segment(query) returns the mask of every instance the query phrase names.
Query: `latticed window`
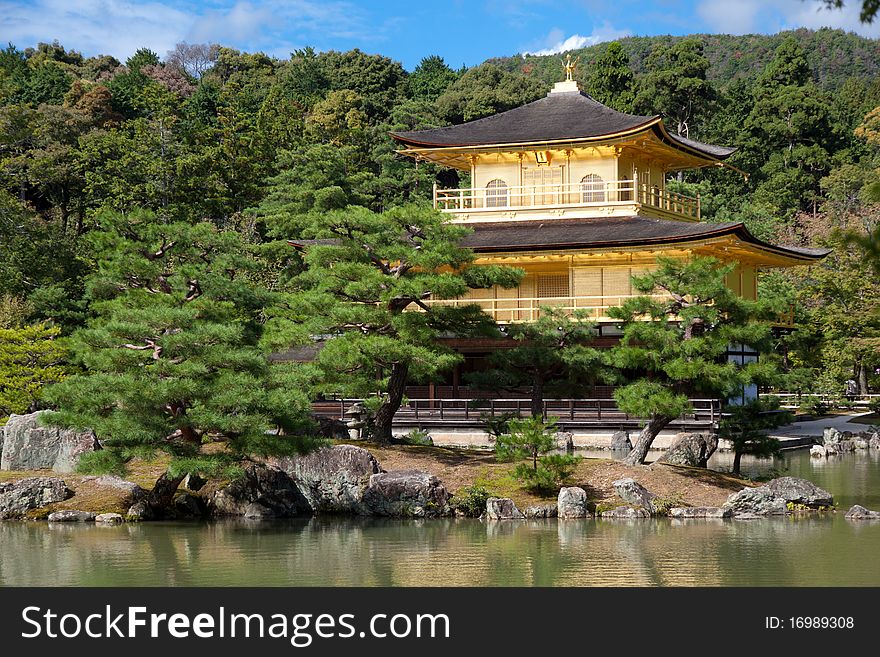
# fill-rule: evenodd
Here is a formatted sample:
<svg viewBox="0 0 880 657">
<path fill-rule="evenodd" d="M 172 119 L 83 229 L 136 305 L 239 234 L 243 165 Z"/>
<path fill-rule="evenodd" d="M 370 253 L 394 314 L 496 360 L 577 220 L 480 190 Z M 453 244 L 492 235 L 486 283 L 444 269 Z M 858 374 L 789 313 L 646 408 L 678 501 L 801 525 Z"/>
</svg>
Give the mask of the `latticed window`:
<svg viewBox="0 0 880 657">
<path fill-rule="evenodd" d="M 569 289 L 569 275 L 567 274 L 548 274 L 538 276 L 537 283 L 537 296 L 540 298 L 566 298 L 570 296 Z"/>
<path fill-rule="evenodd" d="M 582 202 L 605 202 L 604 180 L 599 176 L 594 174 L 590 174 L 582 178 L 581 182 L 582 196 Z"/>
<path fill-rule="evenodd" d="M 508 204 L 508 186 L 502 179 L 493 179 L 486 186 L 486 207 L 506 207 Z"/>
</svg>

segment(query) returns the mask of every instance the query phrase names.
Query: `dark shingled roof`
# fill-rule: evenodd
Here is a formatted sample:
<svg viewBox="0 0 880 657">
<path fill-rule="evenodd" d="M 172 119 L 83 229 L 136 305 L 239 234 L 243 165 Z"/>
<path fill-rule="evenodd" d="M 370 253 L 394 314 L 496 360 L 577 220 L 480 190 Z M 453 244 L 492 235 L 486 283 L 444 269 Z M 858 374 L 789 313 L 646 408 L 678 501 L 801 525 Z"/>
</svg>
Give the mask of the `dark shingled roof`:
<svg viewBox="0 0 880 657">
<path fill-rule="evenodd" d="M 615 246 L 633 246 L 651 244 L 665 244 L 685 242 L 697 239 L 734 234 L 742 240 L 784 255 L 812 259 L 824 258 L 831 250 L 781 246 L 769 244 L 755 238 L 742 223 L 697 223 L 658 219 L 641 216 L 607 217 L 592 219 L 564 219 L 541 221 L 499 222 L 472 224 L 473 233 L 464 238 L 462 245 L 479 253 L 507 251 L 526 251 L 546 249 L 568 249 Z"/>
<path fill-rule="evenodd" d="M 654 124 L 659 117 L 631 115 L 619 112 L 604 105 L 583 92 L 557 92 L 522 106 L 484 118 L 457 125 L 421 131 L 391 132 L 392 136 L 407 145 L 432 147 L 473 146 L 514 143 L 527 143 L 585 139 L 634 130 Z M 681 145 L 719 159 L 729 156 L 736 149 L 705 144 L 669 134 L 662 130 L 663 134 Z"/>
</svg>

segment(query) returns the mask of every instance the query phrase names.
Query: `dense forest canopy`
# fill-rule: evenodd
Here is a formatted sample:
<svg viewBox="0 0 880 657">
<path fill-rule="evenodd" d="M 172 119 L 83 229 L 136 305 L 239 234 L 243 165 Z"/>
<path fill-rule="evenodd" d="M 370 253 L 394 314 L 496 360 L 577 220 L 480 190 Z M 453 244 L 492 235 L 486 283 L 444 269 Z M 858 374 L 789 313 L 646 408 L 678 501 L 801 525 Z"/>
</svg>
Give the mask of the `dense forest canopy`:
<svg viewBox="0 0 880 657">
<path fill-rule="evenodd" d="M 311 223 L 305 218 L 354 205 L 378 212 L 430 198 L 432 185 L 457 186 L 461 174 L 397 156 L 388 131 L 428 128 L 479 118 L 540 98 L 563 73 L 558 56 L 497 58 L 468 69 L 453 70 L 438 55 L 426 56 L 411 73 L 393 59 L 356 50 L 320 52 L 304 47 L 285 60 L 213 44 L 181 44 L 165 55 L 142 48 L 124 62 L 107 55 L 86 57 L 56 42 L 29 47 L 10 44 L 0 51 L 0 313 L 8 330 L 42 325 L 42 340 L 70 334 L 94 315 L 87 281 L 96 268 L 96 245 L 108 214 L 149 216 L 159 223 L 208 224 L 238 233 L 262 268 L 248 276 L 269 291 L 288 285 L 301 264 L 285 242 Z M 708 221 L 743 221 L 759 237 L 805 246 L 830 242 L 836 228 L 872 229 L 877 220 L 880 155 L 880 42 L 832 29 L 745 36 L 633 37 L 581 50 L 577 76 L 583 89 L 620 110 L 665 116 L 669 129 L 703 141 L 739 147 L 730 162 L 750 175 L 715 169 L 689 172 L 670 184 L 683 193 L 699 194 Z M 848 332 L 837 330 L 854 305 L 840 298 L 860 291 L 834 289 L 833 280 L 864 264 L 849 255 L 854 247 L 838 242 L 836 254 L 814 272 L 804 269 L 764 276 L 764 291 L 793 299 L 803 328 L 778 346 L 785 371 L 812 371 L 798 381 L 835 387 L 854 375 L 866 386 L 880 360 L 875 341 L 880 325 L 873 302 L 860 305 L 858 326 Z M 0 417 L 22 408 L 0 408 Z"/>
</svg>

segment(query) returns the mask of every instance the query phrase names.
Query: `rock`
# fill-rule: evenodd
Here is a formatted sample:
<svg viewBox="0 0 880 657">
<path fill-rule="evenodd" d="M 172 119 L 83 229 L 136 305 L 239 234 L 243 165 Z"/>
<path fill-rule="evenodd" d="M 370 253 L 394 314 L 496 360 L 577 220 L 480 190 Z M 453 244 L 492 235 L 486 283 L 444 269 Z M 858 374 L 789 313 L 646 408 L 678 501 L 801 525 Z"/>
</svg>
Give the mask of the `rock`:
<svg viewBox="0 0 880 657">
<path fill-rule="evenodd" d="M 729 518 L 732 514 L 731 509 L 725 509 L 718 507 L 675 507 L 668 510 L 668 516 L 671 518 Z"/>
<path fill-rule="evenodd" d="M 842 439 L 842 435 L 840 431 L 833 427 L 825 427 L 823 430 L 823 437 L 822 439 L 825 446 L 838 443 Z"/>
<path fill-rule="evenodd" d="M 766 486 L 751 488 L 746 488 L 729 496 L 722 508 L 732 512 L 736 515 L 743 513 L 752 513 L 758 515 L 781 515 L 787 512 L 786 500 L 776 496 L 772 490 Z"/>
<path fill-rule="evenodd" d="M 371 476 L 382 472 L 379 463 L 371 453 L 360 447 L 348 445 L 337 445 L 318 450 L 306 456 L 285 458 L 274 461 L 281 469 L 289 475 L 307 501 L 314 513 L 360 513 L 364 494 Z"/>
<path fill-rule="evenodd" d="M 190 473 L 186 475 L 181 484 L 182 487 L 193 492 L 197 492 L 203 488 L 207 482 L 197 474 Z"/>
<path fill-rule="evenodd" d="M 243 515 L 247 519 L 265 519 L 274 517 L 272 510 L 256 502 L 248 505 L 245 509 Z"/>
<path fill-rule="evenodd" d="M 810 450 L 810 456 L 813 458 L 825 458 L 828 456 L 827 449 L 824 445 L 813 445 Z"/>
<path fill-rule="evenodd" d="M 614 486 L 618 496 L 630 505 L 640 507 L 646 510 L 650 514 L 656 513 L 652 501 L 656 496 L 631 478 L 624 478 L 619 480 L 614 481 L 612 485 Z"/>
<path fill-rule="evenodd" d="M 126 499 L 130 505 L 139 500 L 146 494 L 145 490 L 135 483 L 123 479 L 115 475 L 102 475 L 100 476 L 87 476 L 82 478 L 82 483 L 89 482 L 97 486 L 113 488 L 127 493 Z"/>
<path fill-rule="evenodd" d="M 369 479 L 369 484 L 363 494 L 361 513 L 368 515 L 399 517 L 432 517 L 450 515 L 449 494 L 438 478 L 426 472 L 411 470 L 402 470 L 372 474 Z"/>
<path fill-rule="evenodd" d="M 865 450 L 869 448 L 869 444 L 867 440 L 859 438 L 854 440 L 854 445 L 857 450 Z"/>
<path fill-rule="evenodd" d="M 868 444 L 871 449 L 880 449 L 880 434 L 873 434 L 871 438 L 869 439 Z"/>
<path fill-rule="evenodd" d="M 838 448 L 839 443 L 831 443 L 824 446 L 826 452 L 826 456 L 831 456 L 840 454 Z"/>
<path fill-rule="evenodd" d="M 617 508 L 604 511 L 600 514 L 602 518 L 633 519 L 650 518 L 650 513 L 646 510 L 642 508 L 635 508 L 628 506 L 615 507 Z"/>
<path fill-rule="evenodd" d="M 184 492 L 177 495 L 174 499 L 172 507 L 175 516 L 179 518 L 198 518 L 203 516 L 204 512 L 201 504 L 199 498 L 187 492 Z"/>
<path fill-rule="evenodd" d="M 880 519 L 880 511 L 873 511 L 859 505 L 854 505 L 849 509 L 845 515 L 845 518 L 850 519 Z"/>
<path fill-rule="evenodd" d="M 628 432 L 624 431 L 617 431 L 612 434 L 610 449 L 615 450 L 622 450 L 630 451 L 632 450 L 632 446 Z"/>
<path fill-rule="evenodd" d="M 92 431 L 83 432 L 55 427 L 43 426 L 39 421 L 45 410 L 26 415 L 12 415 L 3 429 L 3 445 L 0 460 L 0 470 L 30 470 L 51 469 L 56 472 L 63 473 L 73 472 L 82 454 L 100 449 L 100 445 Z"/>
<path fill-rule="evenodd" d="M 577 487 L 562 487 L 559 492 L 557 502 L 557 514 L 560 519 L 584 518 L 590 515 L 587 505 L 587 495 L 583 488 Z"/>
<path fill-rule="evenodd" d="M 49 504 L 62 501 L 69 498 L 73 493 L 61 479 L 52 477 L 32 477 L 14 481 L 0 482 L 0 520 L 21 517 L 29 510 L 43 507 Z"/>
<path fill-rule="evenodd" d="M 856 448 L 855 445 L 855 441 L 851 439 L 844 439 L 839 441 L 836 445 L 839 453 L 847 453 L 854 452 Z"/>
<path fill-rule="evenodd" d="M 570 455 L 574 453 L 573 433 L 565 431 L 556 432 L 555 440 L 558 449 L 564 449 L 566 453 Z"/>
<path fill-rule="evenodd" d="M 523 519 L 525 516 L 516 506 L 512 499 L 506 498 L 499 498 L 491 497 L 487 499 L 485 518 L 489 520 L 500 520 Z"/>
<path fill-rule="evenodd" d="M 124 520 L 121 514 L 115 513 L 104 513 L 96 516 L 95 521 L 96 524 L 111 525 L 122 524 Z"/>
<path fill-rule="evenodd" d="M 65 510 L 51 513 L 48 517 L 48 522 L 87 522 L 94 521 L 97 514 L 93 512 L 89 512 L 78 510 Z"/>
<path fill-rule="evenodd" d="M 208 512 L 216 516 L 241 516 L 245 514 L 250 504 L 256 502 L 271 510 L 276 517 L 290 517 L 310 513 L 311 507 L 290 476 L 280 469 L 259 464 L 248 465 L 243 476 L 210 495 L 207 501 Z"/>
<path fill-rule="evenodd" d="M 765 518 L 766 516 L 751 512 L 744 512 L 733 515 L 733 519 L 738 520 L 756 520 Z"/>
<path fill-rule="evenodd" d="M 152 520 L 157 518 L 153 509 L 145 500 L 140 500 L 130 506 L 126 513 L 126 519 L 129 521 L 139 521 Z"/>
<path fill-rule="evenodd" d="M 833 496 L 827 491 L 820 488 L 808 480 L 792 477 L 779 477 L 768 482 L 764 485 L 771 490 L 776 497 L 783 499 L 786 503 L 790 502 L 794 504 L 802 505 L 812 508 L 833 506 Z"/>
<path fill-rule="evenodd" d="M 526 518 L 533 519 L 544 519 L 557 517 L 558 513 L 558 509 L 556 504 L 548 504 L 544 505 L 539 505 L 527 507 L 523 512 L 523 514 Z"/>
<path fill-rule="evenodd" d="M 655 462 L 661 463 L 707 468 L 708 459 L 718 447 L 718 437 L 714 434 L 692 433 L 678 433 L 670 446 Z"/>
</svg>

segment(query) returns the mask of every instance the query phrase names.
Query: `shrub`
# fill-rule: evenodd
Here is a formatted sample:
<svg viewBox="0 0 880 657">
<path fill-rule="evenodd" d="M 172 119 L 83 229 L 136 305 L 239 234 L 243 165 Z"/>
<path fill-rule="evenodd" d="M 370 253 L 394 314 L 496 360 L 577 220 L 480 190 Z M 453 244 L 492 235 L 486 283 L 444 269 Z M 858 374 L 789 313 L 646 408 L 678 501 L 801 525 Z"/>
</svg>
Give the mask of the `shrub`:
<svg viewBox="0 0 880 657">
<path fill-rule="evenodd" d="M 871 412 L 880 414 L 880 397 L 877 397 L 870 400 L 868 407 Z"/>
<path fill-rule="evenodd" d="M 430 436 L 426 431 L 415 428 L 399 438 L 402 444 L 422 446 L 432 446 L 433 442 Z"/>
<path fill-rule="evenodd" d="M 496 440 L 501 436 L 509 432 L 509 424 L 512 419 L 518 418 L 517 414 L 513 412 L 504 412 L 504 413 L 493 415 L 486 413 L 481 414 L 481 421 L 484 423 L 486 432 L 490 435 L 490 440 Z"/>
<path fill-rule="evenodd" d="M 496 443 L 496 459 L 503 461 L 511 461 L 521 459 L 529 459 L 531 463 L 519 463 L 513 473 L 514 477 L 531 490 L 544 492 L 553 490 L 570 475 L 577 460 L 575 457 L 561 454 L 548 454 L 557 447 L 555 436 L 557 430 L 555 418 L 551 418 L 545 424 L 539 416 L 522 419 L 510 419 L 509 424 L 509 432 L 498 437 Z"/>
<path fill-rule="evenodd" d="M 826 415 L 830 409 L 829 405 L 819 397 L 810 397 L 803 400 L 800 405 L 799 409 L 801 413 L 816 417 Z"/>
<path fill-rule="evenodd" d="M 485 511 L 488 498 L 492 496 L 489 490 L 480 484 L 474 484 L 472 485 L 463 487 L 456 492 L 452 500 L 452 506 L 457 510 L 469 517 L 479 517 Z"/>
<path fill-rule="evenodd" d="M 656 515 L 667 516 L 669 511 L 672 508 L 688 506 L 683 500 L 675 495 L 665 497 L 661 496 L 655 497 L 652 502 Z"/>
</svg>

